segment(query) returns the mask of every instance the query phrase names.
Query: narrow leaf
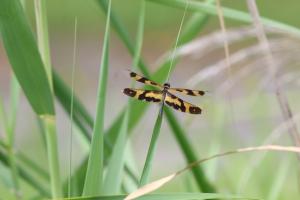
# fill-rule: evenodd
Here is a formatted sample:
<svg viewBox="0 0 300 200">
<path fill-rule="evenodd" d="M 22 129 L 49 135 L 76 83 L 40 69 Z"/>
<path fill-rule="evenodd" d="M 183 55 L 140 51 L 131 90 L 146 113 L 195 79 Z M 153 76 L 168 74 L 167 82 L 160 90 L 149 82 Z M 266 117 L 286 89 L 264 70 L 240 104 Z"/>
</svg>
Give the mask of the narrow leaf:
<svg viewBox="0 0 300 200">
<path fill-rule="evenodd" d="M 140 181 L 139 186 L 141 186 L 145 185 L 148 181 L 151 171 L 153 159 L 154 153 L 155 152 L 159 134 L 160 132 L 163 116 L 162 110 L 160 110 L 155 123 L 152 135 L 150 144 L 149 146 L 147 155 L 142 174 Z M 162 107 L 161 109 L 163 109 L 163 104 Z"/>
<path fill-rule="evenodd" d="M 27 98 L 35 112 L 39 115 L 54 115 L 54 106 L 50 88 L 45 70 L 35 41 L 32 33 L 30 29 L 21 5 L 18 0 L 0 0 L 1 7 L 0 8 L 0 30 L 5 49 L 12 68 Z"/>
<path fill-rule="evenodd" d="M 151 194 L 144 196 L 140 197 L 139 200 L 195 200 L 216 199 L 252 199 L 254 200 L 254 198 L 249 198 L 241 197 L 233 195 L 225 194 L 204 193 L 164 193 L 162 194 Z M 64 200 L 79 200 L 83 199 L 88 200 L 122 200 L 127 196 L 123 195 L 116 195 L 114 196 L 108 196 L 88 197 L 84 197 L 68 198 L 64 198 Z"/>
<path fill-rule="evenodd" d="M 107 18 L 104 39 L 101 64 L 100 68 L 99 81 L 97 101 L 96 115 L 93 132 L 91 144 L 91 148 L 88 163 L 85 182 L 83 192 L 83 196 L 96 195 L 101 194 L 103 172 L 103 168 L 104 142 L 104 128 L 105 106 L 106 92 L 108 75 L 108 71 L 109 63 L 108 65 L 109 57 L 109 32 L 110 20 L 111 0 L 109 2 Z"/>
<path fill-rule="evenodd" d="M 217 154 L 214 155 L 194 162 L 189 164 L 189 165 L 182 169 L 176 172 L 162 178 L 158 180 L 152 182 L 142 187 L 128 195 L 124 200 L 130 200 L 135 199 L 142 196 L 154 191 L 160 188 L 178 176 L 194 167 L 207 161 L 216 158 L 234 154 L 239 153 L 257 151 L 275 151 L 288 152 L 299 153 L 300 151 L 300 147 L 290 146 L 289 146 L 267 145 L 266 146 L 262 146 L 252 147 L 242 148 Z"/>
<path fill-rule="evenodd" d="M 188 10 L 193 11 L 195 11 L 205 13 L 212 15 L 217 15 L 217 11 L 215 5 L 211 5 L 206 3 L 193 0 L 189 0 L 189 5 Z M 241 11 L 225 7 L 222 7 L 224 17 L 231 19 L 249 23 L 252 22 L 251 16 L 248 13 Z M 271 27 L 280 29 L 299 36 L 300 34 L 300 29 L 271 19 L 265 18 L 261 18 L 263 24 Z M 164 4 L 169 6 L 176 7 L 183 9 L 185 9 L 186 0 L 147 0 L 149 1 L 157 3 Z"/>
</svg>

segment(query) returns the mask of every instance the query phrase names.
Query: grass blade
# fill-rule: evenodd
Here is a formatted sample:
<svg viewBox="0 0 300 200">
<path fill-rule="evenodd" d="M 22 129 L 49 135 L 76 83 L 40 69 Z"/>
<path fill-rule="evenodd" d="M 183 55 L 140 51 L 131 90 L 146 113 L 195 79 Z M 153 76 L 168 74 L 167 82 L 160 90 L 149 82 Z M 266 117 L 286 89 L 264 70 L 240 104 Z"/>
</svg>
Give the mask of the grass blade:
<svg viewBox="0 0 300 200">
<path fill-rule="evenodd" d="M 80 100 L 74 94 L 74 121 L 80 128 L 87 138 L 89 138 L 89 127 L 93 127 L 93 120 L 91 116 L 80 102 Z M 69 103 L 71 98 L 71 90 L 64 83 L 61 79 L 57 73 L 53 73 L 54 84 L 54 88 L 56 96 L 67 112 L 70 112 L 70 107 Z M 190 22 L 186 23 L 185 29 L 182 30 L 182 34 L 179 40 L 178 44 L 184 44 L 184 41 L 188 41 L 195 37 L 197 32 L 199 32 L 203 27 L 208 18 L 206 14 L 201 14 L 197 13 L 192 19 L 194 24 L 202 24 L 202 27 L 198 26 L 194 27 L 193 26 L 189 26 Z M 108 158 L 111 151 L 112 146 L 115 142 L 118 134 L 120 130 L 120 126 L 124 117 L 124 109 L 105 133 L 105 151 L 109 154 L 105 157 Z M 111 22 L 112 26 L 120 37 L 131 54 L 134 54 L 134 46 L 129 38 L 128 33 L 125 28 L 120 21 L 112 11 L 111 16 Z M 129 133 L 133 128 L 138 122 L 147 107 L 147 104 L 134 104 L 131 109 L 129 120 Z M 168 59 L 164 64 L 160 66 L 159 70 L 153 74 L 152 78 L 157 81 L 161 83 L 165 79 L 168 68 L 170 64 Z M 107 10 L 107 2 L 103 1 L 97 0 L 97 2 L 106 13 Z M 138 67 L 140 68 L 142 72 L 146 69 L 145 75 L 149 74 L 148 69 L 143 68 L 144 64 L 139 58 L 139 63 Z M 133 173 L 130 173 L 130 171 L 125 165 L 125 169 L 134 179 Z M 76 172 L 81 172 L 85 169 L 80 167 Z M 197 181 L 198 179 L 201 183 L 201 177 L 196 177 Z M 204 187 L 202 185 L 198 185 L 200 189 Z M 213 192 L 211 191 L 205 191 L 208 192 Z M 181 42 L 181 37 L 183 39 Z M 208 181 L 204 181 L 204 183 Z"/>
<path fill-rule="evenodd" d="M 110 20 L 111 0 L 109 2 L 107 18 L 104 39 L 102 54 L 102 58 L 101 62 L 99 80 L 98 93 L 97 102 L 96 117 L 93 132 L 91 144 L 91 148 L 88 163 L 85 182 L 83 192 L 83 196 L 97 195 L 101 193 L 100 192 L 102 187 L 103 167 L 103 159 L 104 152 L 103 154 L 104 149 L 103 145 L 104 131 L 104 119 L 106 92 L 108 74 L 108 70 L 109 64 L 108 66 L 109 56 L 109 32 Z"/>
<path fill-rule="evenodd" d="M 231 19 L 240 21 L 248 23 L 251 23 L 252 21 L 251 17 L 248 13 L 241 11 L 225 7 L 222 7 L 224 17 Z M 212 15 L 217 15 L 217 10 L 216 10 L 214 5 L 212 5 L 198 1 L 190 0 L 189 2 L 190 6 L 189 6 L 188 10 L 193 11 L 201 12 Z M 261 20 L 263 24 L 271 27 L 280 29 L 299 36 L 300 34 L 300 29 L 277 21 L 266 18 L 261 18 Z M 184 0 L 147 0 L 149 1 L 157 3 L 164 4 L 169 6 L 176 7 L 183 9 L 185 8 L 185 5 L 186 1 Z"/>
<path fill-rule="evenodd" d="M 13 70 L 23 90 L 33 109 L 42 119 L 46 128 L 46 133 L 49 163 L 51 178 L 52 197 L 56 197 L 61 196 L 61 192 L 58 160 L 57 143 L 56 144 L 54 105 L 49 81 L 41 58 L 36 44 L 25 15 L 19 1 L 15 0 L 1 0 L 0 15 L 0 28 L 3 41 L 7 54 Z"/>
<path fill-rule="evenodd" d="M 127 110 L 124 117 L 118 137 L 114 146 L 114 148 L 110 157 L 110 160 L 108 164 L 106 177 L 105 177 L 103 189 L 103 194 L 108 195 L 118 194 L 120 189 L 122 178 L 122 172 L 124 165 L 124 156 L 127 139 L 127 136 L 129 111 Z"/>
<path fill-rule="evenodd" d="M 32 33 L 26 20 L 26 17 L 18 0 L 0 0 L 1 5 L 0 10 L 0 30 L 4 45 L 12 68 L 28 100 L 35 112 L 39 115 L 54 115 L 54 106 L 50 88 L 45 70 L 37 47 Z"/>
<path fill-rule="evenodd" d="M 46 187 L 42 187 L 44 186 L 34 178 L 31 175 L 26 169 L 20 168 L 22 167 L 18 165 L 17 168 L 18 173 L 19 171 L 19 176 L 27 183 L 33 187 L 31 188 L 33 188 L 42 195 L 48 197 L 52 196 L 51 195 Z M 9 165 L 9 159 L 7 155 L 3 152 L 2 152 L 0 148 L 0 162 L 4 165 L 8 167 Z"/>
<path fill-rule="evenodd" d="M 161 127 L 163 115 L 164 114 L 160 111 L 157 117 L 154 127 L 152 135 L 150 144 L 149 146 L 147 155 L 143 170 L 139 184 L 139 186 L 142 186 L 149 182 L 148 181 L 151 171 L 152 164 L 155 148 L 156 150 L 156 146 Z M 163 109 L 163 104 L 162 107 L 161 109 Z"/>
<path fill-rule="evenodd" d="M 162 178 L 161 178 L 146 185 L 133 192 L 126 197 L 125 200 L 130 200 L 135 199 L 142 196 L 159 189 L 160 188 L 178 176 L 187 171 L 198 165 L 210 160 L 217 158 L 226 156 L 234 154 L 241 153 L 257 151 L 273 151 L 282 152 L 295 153 L 299 153 L 300 151 L 300 147 L 290 146 L 268 145 L 264 145 L 266 146 L 259 146 L 242 148 L 224 152 L 210 156 L 192 163 L 182 169 Z"/>
<path fill-rule="evenodd" d="M 111 10 L 111 23 L 113 27 L 116 31 L 119 36 L 127 48 L 131 55 L 134 55 L 135 53 L 135 47 L 129 36 L 128 32 L 121 22 L 117 17 L 117 15 L 113 12 Z M 146 66 L 142 60 L 140 59 L 139 58 L 138 65 L 140 69 L 144 75 L 149 76 L 150 74 Z M 98 3 L 105 13 L 107 16 L 108 0 L 96 0 L 97 4 Z"/>
<path fill-rule="evenodd" d="M 93 119 L 91 115 L 83 105 L 80 101 L 78 97 L 74 94 L 73 97 L 73 102 L 74 106 L 73 113 L 73 119 L 75 123 L 81 131 L 84 136 L 90 143 L 91 137 L 89 133 L 93 126 Z M 58 74 L 54 71 L 53 72 L 53 80 L 54 92 L 57 98 L 67 113 L 70 114 L 71 110 L 71 108 L 70 104 L 72 95 L 71 94 L 71 90 L 63 81 Z"/>
<path fill-rule="evenodd" d="M 16 199 L 17 199 L 21 198 L 20 183 L 19 178 L 19 174 L 16 163 L 16 156 L 14 152 L 15 135 L 15 131 L 16 117 L 18 108 L 19 100 L 20 88 L 15 76 L 13 74 L 11 77 L 11 81 L 10 88 L 11 86 L 10 93 L 11 93 L 10 100 L 11 100 L 10 115 L 9 119 L 7 120 L 8 122 L 7 133 L 8 145 L 7 152 L 8 150 L 9 159 L 11 167 L 12 177 L 15 189 L 15 195 Z"/>
<path fill-rule="evenodd" d="M 192 148 L 192 146 L 189 141 L 183 129 L 180 125 L 180 124 L 176 119 L 172 112 L 169 108 L 165 108 L 165 113 L 168 121 L 173 133 L 183 152 L 185 156 L 187 163 L 189 163 L 193 162 L 197 160 L 197 157 Z M 199 186 L 201 186 L 202 191 L 215 191 L 214 187 L 210 184 L 206 178 L 202 168 L 198 167 L 192 168 L 192 172 L 198 185 Z"/>
<path fill-rule="evenodd" d="M 109 164 L 108 165 L 106 178 L 104 182 L 104 187 L 103 194 L 118 194 L 121 184 L 122 172 L 124 165 L 125 160 L 124 159 L 125 155 L 125 151 L 127 139 L 126 140 L 128 129 L 129 116 L 132 105 L 131 99 L 129 99 L 127 108 L 125 110 L 125 114 L 123 118 L 122 124 L 116 140 L 116 144 L 114 145 Z M 140 59 L 140 55 L 142 47 L 143 39 L 144 28 L 145 14 L 145 2 L 146 1 L 142 0 L 140 8 L 138 28 L 137 35 L 136 48 L 135 54 L 133 59 L 133 71 L 135 71 L 134 69 L 137 66 Z"/>
<path fill-rule="evenodd" d="M 46 143 L 50 174 L 51 179 L 51 183 L 52 197 L 62 197 L 62 185 L 61 185 L 59 168 L 58 151 L 56 132 L 56 126 L 55 115 L 48 117 L 42 117 L 42 121 L 44 125 L 46 137 Z M 51 70 L 49 41 L 48 30 L 48 26 L 46 8 L 46 1 L 40 0 L 35 0 L 35 9 L 37 30 L 38 44 L 39 50 L 44 66 L 47 76 L 48 81 L 52 95 L 53 95 L 52 68 Z"/>
<path fill-rule="evenodd" d="M 42 0 L 36 0 L 34 1 L 35 5 L 36 22 L 37 30 L 37 36 L 38 46 L 41 57 L 43 61 L 46 72 L 50 86 L 50 87 L 53 92 L 52 75 L 51 65 L 50 50 L 49 43 L 48 28 L 48 24 L 46 10 L 46 1 Z"/>
<path fill-rule="evenodd" d="M 131 42 L 129 38 L 128 33 L 120 21 L 112 11 L 111 16 L 111 21 L 112 25 L 132 55 L 134 52 L 134 47 Z M 106 132 L 106 137 L 105 138 L 108 143 L 114 144 L 118 133 L 120 128 L 121 121 L 124 116 L 124 110 L 118 117 L 112 125 Z M 141 116 L 146 109 L 148 104 L 137 104 L 132 107 L 132 111 L 130 113 L 129 131 L 132 130 L 135 125 L 139 120 Z M 159 69 L 153 76 L 151 76 L 153 80 L 160 82 L 165 80 L 169 65 L 170 65 L 170 60 L 167 60 Z M 181 38 L 186 38 L 187 42 L 189 33 L 194 32 L 197 30 L 200 31 L 202 27 L 196 27 L 187 26 L 185 31 L 184 29 Z M 204 176 L 196 177 L 197 182 L 200 189 L 205 189 L 202 191 L 209 192 L 213 192 L 214 190 L 209 191 L 205 191 L 206 188 L 205 185 L 208 182 Z M 140 68 L 146 77 L 149 73 L 143 62 L 140 59 L 138 67 Z M 207 21 L 207 14 L 199 15 L 197 19 L 199 24 L 204 24 L 205 21 Z M 107 2 L 98 0 L 98 2 L 102 9 L 106 12 L 107 8 Z M 187 150 L 183 150 L 185 157 L 189 157 L 186 154 Z M 197 34 L 189 34 L 194 37 Z M 184 135 L 180 137 L 188 139 Z M 184 132 L 179 132 L 179 134 L 185 134 Z M 182 143 L 178 143 L 182 146 L 180 147 L 183 148 Z M 177 121 L 175 117 L 173 116 L 174 120 Z M 181 40 L 179 37 L 179 44 Z M 74 108 L 76 108 L 74 101 Z M 199 166 L 199 170 L 202 171 L 200 167 Z M 172 113 L 169 115 L 173 115 Z M 110 149 L 111 147 L 107 148 Z M 193 150 L 188 150 L 191 151 Z"/>
<path fill-rule="evenodd" d="M 161 194 L 150 194 L 139 198 L 139 200 L 171 200 L 169 199 L 176 200 L 196 200 L 215 199 L 252 199 L 254 200 L 254 198 L 249 198 L 241 197 L 233 195 L 225 194 L 203 193 L 178 193 L 174 194 L 170 193 L 165 193 Z M 125 195 L 116 195 L 114 196 L 104 196 L 92 197 L 88 197 L 82 198 L 84 197 L 70 198 L 63 198 L 66 200 L 79 200 L 83 199 L 88 200 L 122 200 L 127 196 Z"/>
</svg>

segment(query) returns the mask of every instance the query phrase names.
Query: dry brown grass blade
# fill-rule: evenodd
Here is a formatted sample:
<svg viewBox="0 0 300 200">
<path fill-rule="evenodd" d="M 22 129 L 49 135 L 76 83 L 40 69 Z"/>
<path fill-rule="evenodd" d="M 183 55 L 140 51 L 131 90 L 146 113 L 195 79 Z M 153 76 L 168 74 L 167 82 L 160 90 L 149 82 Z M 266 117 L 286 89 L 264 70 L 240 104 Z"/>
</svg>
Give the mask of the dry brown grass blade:
<svg viewBox="0 0 300 200">
<path fill-rule="evenodd" d="M 271 80 L 266 69 L 261 69 L 261 63 L 266 63 L 266 58 L 260 56 L 262 52 L 260 47 L 259 49 L 256 44 L 254 48 L 250 47 L 245 49 L 246 51 L 241 50 L 231 55 L 232 64 L 236 63 L 237 64 L 243 61 L 247 61 L 249 62 L 240 69 L 241 70 L 236 70 L 232 77 L 231 81 L 226 80 L 219 84 L 219 86 L 215 91 L 216 94 L 225 94 L 237 86 L 239 81 L 241 82 L 252 74 L 257 73 L 259 69 L 259 71 L 263 77 L 261 81 L 258 84 L 257 90 L 253 93 L 256 95 L 260 93 L 263 89 L 267 87 L 267 85 L 272 85 Z M 270 46 L 272 46 L 272 49 L 276 49 L 276 51 L 273 51 L 273 55 L 280 57 L 280 60 L 277 60 L 277 63 L 280 68 L 284 68 L 284 66 L 288 66 L 292 64 L 295 64 L 299 61 L 292 61 L 298 58 L 299 52 L 295 51 L 287 53 L 287 48 L 280 48 L 276 41 L 270 41 Z M 294 72 L 286 73 L 281 75 L 278 80 L 280 86 L 287 84 L 291 82 L 295 82 L 299 79 L 299 75 Z M 220 70 L 224 70 L 225 67 L 220 60 L 216 65 Z M 201 82 L 196 79 L 190 79 L 194 85 L 190 85 L 190 87 L 194 87 Z M 222 71 L 215 71 L 214 75 L 218 75 Z M 287 46 L 293 46 L 292 41 Z M 198 77 L 201 75 L 204 79 L 205 78 L 201 73 Z M 283 42 L 278 41 L 279 44 Z M 248 50 L 250 52 L 245 52 Z"/>
<path fill-rule="evenodd" d="M 284 120 L 288 120 L 293 119 L 293 114 L 290 108 L 287 98 L 282 92 L 280 88 L 280 86 L 277 80 L 276 74 L 277 64 L 273 57 L 269 43 L 265 33 L 264 28 L 261 22 L 260 17 L 255 0 L 247 0 L 248 9 L 251 14 L 253 19 L 253 23 L 256 29 L 258 39 L 262 49 L 263 49 L 267 59 L 267 62 L 270 74 L 273 76 L 273 81 L 275 86 L 275 90 L 276 96 L 280 106 L 284 119 Z M 292 138 L 294 143 L 296 146 L 300 146 L 300 139 L 296 124 L 292 123 L 294 124 L 289 130 L 289 132 Z"/>
<path fill-rule="evenodd" d="M 245 168 L 244 167 L 243 174 L 240 179 L 238 185 L 239 186 L 237 191 L 238 195 L 243 193 L 245 188 L 247 188 L 247 184 L 249 181 L 251 177 L 256 177 L 252 175 L 257 167 L 258 168 L 262 161 L 264 159 L 268 152 L 265 152 L 258 155 L 253 156 L 247 163 L 248 163 L 246 167 Z M 300 122 L 300 113 L 296 113 L 298 114 L 294 115 L 292 120 L 285 121 L 279 124 L 268 136 L 263 142 L 262 145 L 271 144 L 272 144 L 279 140 L 283 135 L 285 133 L 288 131 L 289 127 L 293 126 L 293 121 Z"/>
<path fill-rule="evenodd" d="M 211 160 L 218 157 L 221 157 L 233 154 L 240 153 L 256 151 L 272 151 L 291 152 L 300 153 L 300 147 L 290 146 L 269 145 L 265 145 L 263 146 L 252 147 L 242 148 L 238 149 L 221 153 L 208 157 L 192 163 L 190 164 L 186 167 L 178 171 L 160 179 L 152 182 L 142 187 L 128 195 L 124 200 L 132 200 L 144 195 L 145 195 L 158 189 L 178 176 L 184 172 L 185 172 L 198 165 L 201 164 L 206 161 Z"/>
</svg>

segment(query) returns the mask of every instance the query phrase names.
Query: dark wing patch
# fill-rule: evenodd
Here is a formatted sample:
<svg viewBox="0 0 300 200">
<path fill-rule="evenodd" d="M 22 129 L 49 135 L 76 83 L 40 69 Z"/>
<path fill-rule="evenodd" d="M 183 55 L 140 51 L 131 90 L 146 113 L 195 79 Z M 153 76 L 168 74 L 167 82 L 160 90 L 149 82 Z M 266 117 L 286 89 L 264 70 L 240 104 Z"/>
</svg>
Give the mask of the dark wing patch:
<svg viewBox="0 0 300 200">
<path fill-rule="evenodd" d="M 179 88 L 169 88 L 171 89 L 167 89 L 171 92 L 178 92 L 186 95 L 195 96 L 202 96 L 206 93 L 204 91 L 198 90 L 194 90 Z"/>
<path fill-rule="evenodd" d="M 134 72 L 130 72 L 130 77 L 139 82 L 143 83 L 147 85 L 156 86 L 154 87 L 164 88 L 159 84 L 142 76 L 137 74 Z"/>
<path fill-rule="evenodd" d="M 123 93 L 129 96 L 142 101 L 153 102 L 158 103 L 162 101 L 162 96 L 163 96 L 161 91 L 149 90 L 136 89 L 130 88 L 125 88 L 123 91 Z"/>
<path fill-rule="evenodd" d="M 165 102 L 168 106 L 173 107 L 173 108 L 182 112 L 184 112 L 192 114 L 201 114 L 201 110 L 202 111 L 200 107 L 196 106 L 185 101 L 168 92 L 166 95 L 165 100 Z"/>
</svg>

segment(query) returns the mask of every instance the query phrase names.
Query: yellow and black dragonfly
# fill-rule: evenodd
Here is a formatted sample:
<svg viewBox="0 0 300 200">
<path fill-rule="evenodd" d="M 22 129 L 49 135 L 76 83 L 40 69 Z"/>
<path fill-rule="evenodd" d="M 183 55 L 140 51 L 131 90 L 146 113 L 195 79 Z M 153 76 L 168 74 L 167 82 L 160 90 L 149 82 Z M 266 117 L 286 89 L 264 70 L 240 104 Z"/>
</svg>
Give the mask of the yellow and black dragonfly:
<svg viewBox="0 0 300 200">
<path fill-rule="evenodd" d="M 144 77 L 139 75 L 134 72 L 130 72 L 130 77 L 139 82 L 159 88 L 161 90 L 148 90 L 129 88 L 124 88 L 123 93 L 138 100 L 150 102 L 161 103 L 159 102 L 165 103 L 169 106 L 179 111 L 194 114 L 201 114 L 201 108 L 185 101 L 181 99 L 170 92 L 178 92 L 186 95 L 195 96 L 202 96 L 206 93 L 204 91 L 179 88 L 171 88 L 169 83 L 164 83 L 166 84 L 161 85 Z"/>
</svg>

